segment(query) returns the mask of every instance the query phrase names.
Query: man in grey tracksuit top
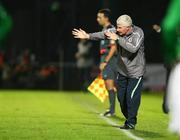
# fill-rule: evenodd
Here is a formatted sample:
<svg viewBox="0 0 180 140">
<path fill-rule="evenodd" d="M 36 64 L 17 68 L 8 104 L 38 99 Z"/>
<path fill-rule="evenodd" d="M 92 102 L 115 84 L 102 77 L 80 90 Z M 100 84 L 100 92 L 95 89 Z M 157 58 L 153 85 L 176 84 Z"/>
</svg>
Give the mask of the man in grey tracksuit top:
<svg viewBox="0 0 180 140">
<path fill-rule="evenodd" d="M 118 52 L 118 57 L 120 61 L 119 60 L 117 65 L 118 69 L 118 72 L 121 74 L 130 78 L 137 78 L 142 77 L 145 71 L 145 66 L 144 47 L 144 34 L 141 28 L 140 28 L 136 26 L 132 25 L 133 31 L 122 37 L 120 35 L 117 39 L 117 44 L 119 45 Z M 105 39 L 106 37 L 105 32 L 102 32 L 90 33 L 89 36 L 91 40 L 98 39 Z M 114 28 L 112 28 L 108 30 L 107 31 L 116 33 L 116 29 Z"/>
<path fill-rule="evenodd" d="M 88 38 L 93 39 L 97 38 L 98 39 L 105 39 L 103 38 L 107 37 L 110 39 L 115 40 L 118 45 L 118 58 L 117 69 L 118 73 L 117 80 L 118 92 L 117 96 L 120 103 L 121 110 L 126 119 L 125 124 L 121 127 L 119 128 L 124 129 L 134 129 L 137 122 L 137 116 L 138 110 L 140 103 L 142 87 L 142 81 L 143 75 L 145 71 L 145 67 L 144 46 L 144 34 L 141 28 L 138 27 L 133 25 L 132 22 L 131 18 L 127 15 L 121 15 L 117 20 L 117 29 L 113 28 L 103 32 L 100 32 L 89 34 Z"/>
</svg>

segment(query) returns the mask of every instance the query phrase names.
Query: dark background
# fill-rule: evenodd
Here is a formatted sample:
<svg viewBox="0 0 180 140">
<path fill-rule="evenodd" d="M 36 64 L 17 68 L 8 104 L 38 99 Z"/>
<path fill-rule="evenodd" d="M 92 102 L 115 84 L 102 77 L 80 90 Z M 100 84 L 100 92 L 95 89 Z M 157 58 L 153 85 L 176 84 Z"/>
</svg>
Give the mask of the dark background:
<svg viewBox="0 0 180 140">
<path fill-rule="evenodd" d="M 96 15 L 98 10 L 102 8 L 111 8 L 113 15 L 113 22 L 115 25 L 115 21 L 121 14 L 127 14 L 131 16 L 135 25 L 139 26 L 144 30 L 145 36 L 145 50 L 147 63 L 163 63 L 160 39 L 160 34 L 154 32 L 152 29 L 152 24 L 160 24 L 165 14 L 169 0 L 150 0 L 152 1 L 138 0 L 134 1 L 130 0 L 59 0 L 1 0 L 1 2 L 13 20 L 13 27 L 3 45 L 7 63 L 11 65 L 13 60 L 16 59 L 21 52 L 27 49 L 35 56 L 35 62 L 34 66 L 37 70 L 44 66 L 52 64 L 57 68 L 58 72 L 52 79 L 47 82 L 39 84 L 44 86 L 36 86 L 36 88 L 46 88 L 50 84 L 49 88 L 55 89 L 72 90 L 79 89 L 78 78 L 77 69 L 75 69 L 73 65 L 76 61 L 74 55 L 77 50 L 77 44 L 78 40 L 74 39 L 71 34 L 72 29 L 81 27 L 88 32 L 92 32 L 101 30 L 96 21 Z M 96 62 L 98 65 L 98 53 L 95 52 L 99 51 L 98 42 L 93 42 L 94 47 L 93 51 Z M 30 86 L 20 85 L 19 88 L 34 88 L 37 83 Z M 54 1 L 58 4 L 58 8 L 54 9 L 53 8 Z M 13 81 L 8 87 L 18 88 L 18 86 L 13 86 Z M 1 84 L 6 88 L 7 83 Z"/>
</svg>

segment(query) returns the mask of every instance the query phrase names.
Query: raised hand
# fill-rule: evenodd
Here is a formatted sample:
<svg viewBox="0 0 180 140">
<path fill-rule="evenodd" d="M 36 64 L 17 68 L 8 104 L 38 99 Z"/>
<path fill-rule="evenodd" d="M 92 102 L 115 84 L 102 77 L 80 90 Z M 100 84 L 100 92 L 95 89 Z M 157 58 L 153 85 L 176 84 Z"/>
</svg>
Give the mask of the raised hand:
<svg viewBox="0 0 180 140">
<path fill-rule="evenodd" d="M 74 36 L 74 38 L 85 39 L 89 39 L 89 34 L 87 34 L 84 30 L 80 29 L 79 30 L 77 29 L 73 29 L 72 33 Z"/>
</svg>

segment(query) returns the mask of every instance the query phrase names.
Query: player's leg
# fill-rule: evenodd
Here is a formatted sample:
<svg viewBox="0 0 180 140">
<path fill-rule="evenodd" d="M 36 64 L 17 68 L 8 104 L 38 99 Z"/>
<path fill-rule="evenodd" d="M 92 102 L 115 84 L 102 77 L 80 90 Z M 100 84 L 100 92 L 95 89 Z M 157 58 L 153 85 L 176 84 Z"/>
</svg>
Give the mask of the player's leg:
<svg viewBox="0 0 180 140">
<path fill-rule="evenodd" d="M 106 89 L 108 90 L 109 96 L 109 106 L 110 104 L 109 109 L 110 113 L 112 116 L 115 112 L 115 106 L 116 94 L 114 88 L 114 80 L 110 79 L 106 79 L 108 80 L 105 80 Z"/>
<path fill-rule="evenodd" d="M 114 82 L 115 76 L 112 69 L 111 65 L 108 64 L 105 68 L 102 73 L 103 78 L 105 81 L 106 88 L 109 94 L 109 108 L 104 114 L 104 116 L 110 116 L 114 115 L 115 111 L 115 103 L 116 97 L 115 90 L 115 86 Z"/>
</svg>

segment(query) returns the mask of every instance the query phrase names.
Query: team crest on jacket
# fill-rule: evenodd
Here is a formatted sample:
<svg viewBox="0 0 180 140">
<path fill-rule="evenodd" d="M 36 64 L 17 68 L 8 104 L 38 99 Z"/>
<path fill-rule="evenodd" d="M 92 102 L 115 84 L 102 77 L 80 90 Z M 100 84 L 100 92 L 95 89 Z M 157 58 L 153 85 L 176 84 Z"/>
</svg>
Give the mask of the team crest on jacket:
<svg viewBox="0 0 180 140">
<path fill-rule="evenodd" d="M 132 42 L 132 38 L 130 38 L 129 37 L 128 42 Z"/>
</svg>

